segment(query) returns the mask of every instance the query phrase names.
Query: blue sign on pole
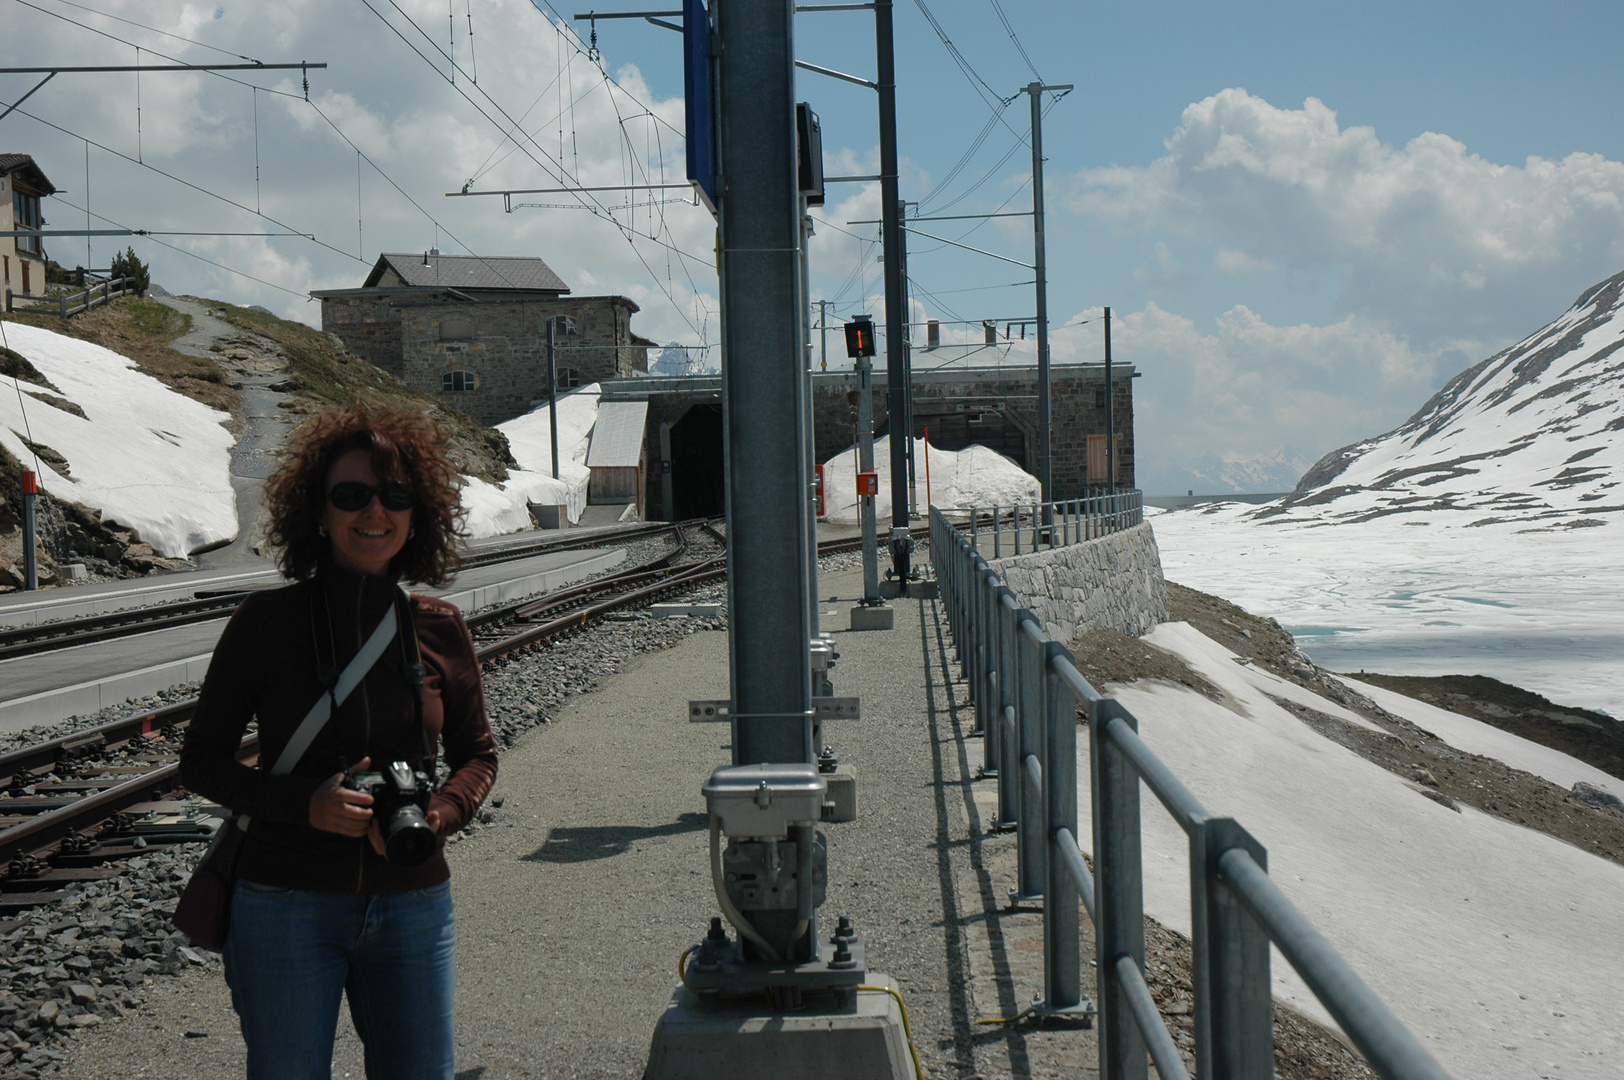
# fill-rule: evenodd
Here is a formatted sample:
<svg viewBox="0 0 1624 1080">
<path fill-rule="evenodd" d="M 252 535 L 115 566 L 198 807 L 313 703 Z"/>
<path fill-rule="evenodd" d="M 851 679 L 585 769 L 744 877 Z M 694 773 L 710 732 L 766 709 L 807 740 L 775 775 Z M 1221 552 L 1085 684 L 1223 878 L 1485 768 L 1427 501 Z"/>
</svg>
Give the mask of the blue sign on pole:
<svg viewBox="0 0 1624 1080">
<path fill-rule="evenodd" d="M 716 159 L 716 138 L 711 59 L 711 26 L 703 0 L 683 0 L 684 71 L 687 177 L 694 184 L 697 194 L 714 216 L 717 211 Z"/>
</svg>

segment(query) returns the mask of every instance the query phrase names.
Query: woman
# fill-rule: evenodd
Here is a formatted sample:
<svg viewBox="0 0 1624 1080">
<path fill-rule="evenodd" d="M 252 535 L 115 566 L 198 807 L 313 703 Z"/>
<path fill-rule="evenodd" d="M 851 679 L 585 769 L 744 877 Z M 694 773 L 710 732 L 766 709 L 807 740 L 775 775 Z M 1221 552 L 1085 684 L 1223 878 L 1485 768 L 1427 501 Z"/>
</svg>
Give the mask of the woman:
<svg viewBox="0 0 1624 1080">
<path fill-rule="evenodd" d="M 282 469 L 267 482 L 268 535 L 291 586 L 252 594 L 235 612 L 216 647 L 180 760 L 185 785 L 251 819 L 239 859 L 224 966 L 247 1047 L 249 1078 L 328 1078 L 340 999 L 347 992 L 353 1022 L 364 1043 L 368 1078 L 453 1077 L 453 917 L 442 837 L 468 823 L 491 788 L 497 767 L 472 640 L 456 607 L 424 596 L 403 597 L 398 579 L 442 585 L 455 568 L 460 510 L 453 469 L 442 454 L 445 436 L 423 416 L 398 410 L 353 406 L 326 412 L 293 436 Z M 449 776 L 434 792 L 416 831 L 429 838 L 415 867 L 387 859 L 372 795 L 346 785 L 346 774 L 383 771 L 397 761 L 433 777 L 436 743 L 442 743 Z M 272 770 L 312 707 L 343 692 L 345 670 L 386 619 L 399 630 L 301 753 L 294 747 L 285 776 Z M 238 764 L 237 751 L 250 719 L 258 721 L 260 769 Z"/>
</svg>

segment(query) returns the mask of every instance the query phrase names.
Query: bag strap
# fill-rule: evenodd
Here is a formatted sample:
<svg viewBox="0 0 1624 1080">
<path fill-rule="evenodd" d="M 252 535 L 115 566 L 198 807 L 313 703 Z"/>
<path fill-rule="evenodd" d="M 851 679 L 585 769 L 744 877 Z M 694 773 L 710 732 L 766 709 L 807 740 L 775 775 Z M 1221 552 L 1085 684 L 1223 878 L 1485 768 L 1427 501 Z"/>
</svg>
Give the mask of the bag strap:
<svg viewBox="0 0 1624 1080">
<path fill-rule="evenodd" d="M 314 704 L 289 741 L 271 771 L 272 775 L 284 775 L 290 772 L 327 722 L 334 708 L 342 703 L 364 678 L 396 635 L 399 621 L 395 608 L 392 604 L 370 637 L 340 675 L 335 685 Z"/>
</svg>

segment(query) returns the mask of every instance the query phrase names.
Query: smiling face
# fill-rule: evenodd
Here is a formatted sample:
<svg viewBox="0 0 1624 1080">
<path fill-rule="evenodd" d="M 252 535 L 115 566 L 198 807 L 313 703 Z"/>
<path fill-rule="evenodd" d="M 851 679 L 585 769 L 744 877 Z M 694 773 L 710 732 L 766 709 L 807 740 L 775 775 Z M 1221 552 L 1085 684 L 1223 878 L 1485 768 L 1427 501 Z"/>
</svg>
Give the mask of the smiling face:
<svg viewBox="0 0 1624 1080">
<path fill-rule="evenodd" d="M 411 526 L 412 510 L 390 511 L 374 495 L 365 507 L 357 511 L 341 511 L 326 500 L 323 520 L 328 533 L 333 559 L 341 567 L 364 574 L 381 575 L 386 574 L 390 561 L 404 548 Z M 352 480 L 374 487 L 380 483 L 372 467 L 370 450 L 357 449 L 348 452 L 336 459 L 328 472 L 324 492 L 330 491 L 337 484 Z"/>
</svg>

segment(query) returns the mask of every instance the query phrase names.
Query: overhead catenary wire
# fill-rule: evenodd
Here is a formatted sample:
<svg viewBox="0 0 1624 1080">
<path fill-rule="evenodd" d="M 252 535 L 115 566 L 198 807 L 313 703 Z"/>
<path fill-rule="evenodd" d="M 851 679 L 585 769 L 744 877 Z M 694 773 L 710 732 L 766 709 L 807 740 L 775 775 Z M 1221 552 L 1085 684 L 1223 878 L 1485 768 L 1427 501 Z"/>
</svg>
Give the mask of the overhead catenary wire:
<svg viewBox="0 0 1624 1080">
<path fill-rule="evenodd" d="M 188 236 L 192 235 L 215 236 L 273 236 L 279 234 L 249 233 L 176 232 L 149 232 L 131 229 L 131 233 L 164 247 L 236 275 L 302 299 L 309 299 L 308 293 L 288 288 L 200 255 L 177 245 L 158 239 L 162 235 Z M 93 215 L 98 220 L 121 229 L 129 228 L 119 222 L 98 213 Z M 72 209 L 82 209 L 59 194 L 53 198 Z M 288 236 L 305 235 L 288 233 Z"/>
<path fill-rule="evenodd" d="M 72 138 L 85 140 L 90 145 L 173 181 L 199 193 L 262 218 L 289 231 L 308 238 L 313 243 L 351 259 L 358 258 L 348 252 L 315 237 L 314 233 L 306 233 L 274 217 L 260 213 L 238 201 L 144 162 L 46 119 L 18 108 L 16 112 Z"/>
<path fill-rule="evenodd" d="M 1034 77 L 1041 83 L 1045 81 L 1036 68 L 1034 63 L 1019 39 L 1004 10 L 999 0 L 990 0 L 991 5 L 1007 34 Z"/>
<path fill-rule="evenodd" d="M 195 45 L 256 64 L 262 62 L 257 59 L 214 46 L 204 42 L 189 38 L 140 23 L 104 11 L 100 11 L 68 0 L 55 0 L 55 2 L 104 18 L 142 29 L 165 37 Z M 35 7 L 32 3 L 24 6 Z M 37 7 L 36 10 L 46 11 Z"/>
<path fill-rule="evenodd" d="M 257 139 L 257 92 L 263 92 L 302 101 L 311 106 L 317 113 L 349 147 L 361 153 L 360 149 L 337 124 L 321 110 L 317 103 L 310 100 L 308 93 L 302 94 L 292 93 L 271 87 L 265 87 L 226 75 L 216 71 L 208 71 L 206 73 L 236 84 L 251 88 L 255 92 L 256 98 L 256 163 L 258 154 Z M 444 231 L 460 247 L 472 257 L 484 259 L 474 251 L 470 246 L 464 243 L 415 200 L 374 161 L 363 154 L 364 161 L 389 183 L 391 187 L 411 204 L 417 211 L 434 224 L 437 231 Z M 58 13 L 52 12 L 26 0 L 15 0 L 18 4 L 54 18 L 64 21 L 77 28 L 83 29 L 115 41 L 135 48 L 139 51 L 140 46 L 133 42 L 128 41 L 106 31 L 77 22 Z M 249 211 L 288 230 L 288 235 L 294 235 L 303 237 L 352 259 L 357 257 L 342 250 L 318 240 L 313 233 L 309 233 L 298 230 L 276 219 L 264 215 L 259 207 L 260 199 L 258 184 L 256 182 L 256 209 Z M 241 57 L 237 54 L 190 39 L 180 39 L 208 48 L 247 60 L 253 63 L 260 62 L 247 57 Z M 144 162 L 137 160 L 135 163 L 167 177 L 196 188 L 188 182 L 172 176 L 145 164 Z M 60 127 L 24 111 L 24 115 L 53 127 L 67 134 L 73 134 Z M 180 63 L 178 58 L 149 49 L 147 51 L 172 62 Z M 235 205 L 242 209 L 247 210 L 246 206 L 212 192 L 204 192 Z M 502 275 L 499 268 L 491 264 L 486 265 L 506 281 L 506 277 Z M 257 281 L 262 280 L 249 275 L 243 275 Z M 358 260 L 364 264 L 367 261 L 363 257 Z M 126 160 L 130 160 L 127 155 L 119 154 Z M 104 149 L 109 149 L 99 144 L 92 144 Z M 68 0 L 56 0 L 60 3 L 66 3 Z M 228 235 L 216 232 L 211 235 Z M 231 269 L 221 264 L 222 269 Z M 257 178 L 257 165 L 256 167 L 256 180 Z M 80 5 L 69 5 L 76 7 Z M 510 285 L 514 283 L 507 281 Z M 295 295 L 305 295 L 296 293 Z M 145 29 L 151 28 L 141 27 Z M 261 282 L 267 284 L 271 283 Z"/>
<path fill-rule="evenodd" d="M 462 86 L 452 83 L 452 88 L 474 107 L 477 112 L 495 127 L 512 137 L 511 131 L 521 134 L 542 156 L 523 150 L 527 157 L 550 176 L 563 182 L 568 173 L 562 163 L 547 159 L 547 153 L 484 88 L 476 87 L 477 92 L 508 122 L 506 128 L 474 100 Z M 592 202 L 604 216 L 620 230 L 634 254 L 678 314 L 697 335 L 698 329 L 668 288 L 661 283 L 641 250 L 631 240 L 630 229 L 619 224 L 618 220 L 600 200 L 592 198 Z M 432 69 L 438 72 L 438 66 L 369 0 L 360 0 L 364 5 Z M 384 0 L 434 49 L 444 55 L 443 51 L 399 6 L 396 0 Z M 656 238 L 648 238 L 653 242 L 665 246 L 665 242 Z M 700 258 L 690 253 L 681 252 L 691 258 Z M 669 247 L 680 252 L 673 242 Z"/>
</svg>

